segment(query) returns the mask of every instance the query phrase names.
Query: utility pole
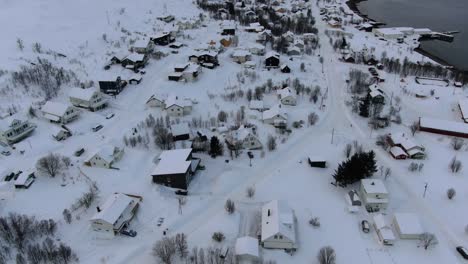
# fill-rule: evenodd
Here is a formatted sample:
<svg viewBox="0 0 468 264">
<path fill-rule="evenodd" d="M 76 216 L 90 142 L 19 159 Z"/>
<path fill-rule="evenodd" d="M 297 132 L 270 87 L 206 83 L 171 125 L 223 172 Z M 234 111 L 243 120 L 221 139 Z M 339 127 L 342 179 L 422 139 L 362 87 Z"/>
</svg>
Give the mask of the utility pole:
<svg viewBox="0 0 468 264">
<path fill-rule="evenodd" d="M 334 130 L 335 130 L 333 127 L 332 131 L 331 144 L 333 144 L 334 138 Z"/>
<path fill-rule="evenodd" d="M 425 183 L 423 197 L 424 199 L 425 197 L 428 186 L 428 183 Z"/>
</svg>

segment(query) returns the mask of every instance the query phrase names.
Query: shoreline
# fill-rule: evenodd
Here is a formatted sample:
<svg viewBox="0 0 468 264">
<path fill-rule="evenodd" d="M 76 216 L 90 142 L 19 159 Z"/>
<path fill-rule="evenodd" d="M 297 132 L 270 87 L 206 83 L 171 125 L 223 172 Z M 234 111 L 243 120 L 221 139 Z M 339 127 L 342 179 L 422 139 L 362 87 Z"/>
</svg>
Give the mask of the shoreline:
<svg viewBox="0 0 468 264">
<path fill-rule="evenodd" d="M 458 73 L 468 74 L 468 70 L 466 70 L 460 69 L 453 65 L 449 63 L 444 59 L 429 52 L 429 51 L 422 49 L 419 44 L 419 46 L 413 50 L 417 52 L 425 57 L 426 57 L 441 65 L 446 67 L 450 69 L 448 70 L 454 71 Z M 377 21 L 371 18 L 366 14 L 364 14 L 359 10 L 358 5 L 360 3 L 369 0 L 348 0 L 345 2 L 350 9 L 351 10 L 357 15 L 365 19 L 367 19 L 374 22 L 385 24 L 385 23 Z M 432 41 L 434 40 L 429 40 Z"/>
</svg>

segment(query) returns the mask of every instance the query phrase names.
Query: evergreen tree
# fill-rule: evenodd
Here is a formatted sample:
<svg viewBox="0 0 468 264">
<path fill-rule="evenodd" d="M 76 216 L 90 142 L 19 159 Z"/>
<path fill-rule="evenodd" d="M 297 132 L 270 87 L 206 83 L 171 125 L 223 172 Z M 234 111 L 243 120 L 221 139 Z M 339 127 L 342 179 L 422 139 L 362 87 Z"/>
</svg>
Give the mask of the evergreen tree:
<svg viewBox="0 0 468 264">
<path fill-rule="evenodd" d="M 359 106 L 359 114 L 360 116 L 368 118 L 369 116 L 369 110 L 371 101 L 371 97 L 370 94 L 366 94 L 368 95 L 362 99 Z"/>
<path fill-rule="evenodd" d="M 350 184 L 352 184 L 365 178 L 372 176 L 377 170 L 375 158 L 375 153 L 372 151 L 369 152 L 355 153 L 351 158 L 341 163 L 335 171 L 333 176 L 337 184 L 344 187 Z"/>
<path fill-rule="evenodd" d="M 209 153 L 213 158 L 217 156 L 219 156 L 223 154 L 223 151 L 222 146 L 219 140 L 216 136 L 213 136 L 210 141 L 210 149 Z"/>
</svg>

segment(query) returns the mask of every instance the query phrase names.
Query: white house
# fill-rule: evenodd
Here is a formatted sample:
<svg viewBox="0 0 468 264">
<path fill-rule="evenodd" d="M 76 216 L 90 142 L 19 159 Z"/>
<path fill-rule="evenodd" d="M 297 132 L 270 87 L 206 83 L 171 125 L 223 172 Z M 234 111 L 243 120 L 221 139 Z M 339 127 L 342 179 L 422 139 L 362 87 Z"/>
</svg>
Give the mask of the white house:
<svg viewBox="0 0 468 264">
<path fill-rule="evenodd" d="M 65 124 L 70 122 L 77 118 L 78 118 L 79 114 L 80 113 L 78 109 L 72 106 L 61 103 L 48 101 L 41 109 L 44 118 L 48 119 L 51 122 Z"/>
<path fill-rule="evenodd" d="M 368 211 L 377 211 L 386 209 L 389 201 L 388 198 L 388 192 L 382 180 L 378 179 L 361 179 L 360 189 L 361 197 L 365 206 Z"/>
<path fill-rule="evenodd" d="M 156 95 L 152 95 L 146 102 L 146 106 L 147 105 L 151 107 L 158 107 L 165 108 L 165 101 L 164 97 Z"/>
<path fill-rule="evenodd" d="M 188 99 L 181 99 L 177 96 L 172 94 L 171 95 L 170 94 L 165 102 L 165 109 L 168 115 L 171 116 L 175 117 L 179 117 L 190 114 L 192 110 L 192 102 Z"/>
<path fill-rule="evenodd" d="M 239 143 L 242 145 L 242 148 L 247 149 L 260 149 L 262 148 L 262 144 L 260 140 L 252 133 L 251 129 L 249 129 L 244 127 L 240 127 L 240 128 L 234 131 L 229 135 L 226 137 L 226 141 L 230 144 L 235 145 Z"/>
<path fill-rule="evenodd" d="M 296 96 L 289 87 L 288 87 L 278 90 L 277 91 L 278 96 L 281 103 L 285 105 L 292 105 L 292 106 L 296 105 L 297 101 Z"/>
<path fill-rule="evenodd" d="M 103 97 L 102 93 L 92 88 L 86 89 L 77 88 L 73 88 L 70 93 L 69 96 L 70 101 L 73 106 L 85 108 L 91 110 L 89 111 L 94 111 L 99 110 L 105 108 L 107 104 L 107 100 Z"/>
<path fill-rule="evenodd" d="M 235 254 L 237 262 L 237 263 L 241 264 L 254 263 L 259 263 L 260 259 L 259 253 L 259 249 L 258 240 L 255 238 L 247 236 L 243 237 L 237 238 L 235 245 Z"/>
<path fill-rule="evenodd" d="M 135 42 L 132 46 L 133 51 L 137 53 L 144 54 L 151 53 L 154 49 L 154 42 L 148 39 L 144 39 L 146 38 L 135 41 Z"/>
<path fill-rule="evenodd" d="M 397 233 L 401 239 L 411 239 L 418 240 L 424 232 L 419 219 L 417 215 L 413 213 L 394 213 L 393 224 Z"/>
<path fill-rule="evenodd" d="M 116 193 L 111 195 L 101 207 L 97 207 L 98 212 L 90 219 L 92 230 L 97 232 L 96 235 L 101 238 L 111 239 L 123 229 L 127 227 L 136 213 L 141 198 L 131 196 L 120 193 Z"/>
<path fill-rule="evenodd" d="M 85 164 L 92 167 L 111 168 L 112 168 L 113 164 L 121 159 L 123 155 L 125 149 L 110 145 L 106 145 L 102 147 L 101 147 L 98 151 L 91 155 L 85 162 Z"/>
<path fill-rule="evenodd" d="M 250 53 L 261 56 L 265 55 L 265 46 L 257 43 L 250 45 L 248 49 Z"/>
<path fill-rule="evenodd" d="M 0 120 L 0 142 L 8 145 L 16 143 L 27 137 L 34 131 L 37 126 L 29 121 L 25 116 L 21 116 L 18 112 L 17 114 L 7 116 L 6 118 Z"/>
<path fill-rule="evenodd" d="M 293 210 L 283 201 L 273 200 L 262 206 L 261 233 L 261 243 L 264 248 L 282 249 L 289 250 L 294 250 L 298 248 L 296 237 L 296 226 L 297 220 Z"/>
<path fill-rule="evenodd" d="M 421 159 L 425 157 L 425 148 L 421 145 L 415 143 L 413 139 L 408 138 L 404 133 L 395 133 L 393 134 L 388 134 L 387 138 L 391 146 L 395 146 L 399 147 L 403 150 L 405 151 L 408 156 L 409 157 L 415 159 Z"/>
<path fill-rule="evenodd" d="M 282 111 L 280 106 L 277 106 L 263 112 L 262 115 L 262 119 L 264 123 L 270 124 L 276 126 L 285 126 L 287 122 L 288 119 L 287 114 Z"/>
<path fill-rule="evenodd" d="M 378 214 L 373 217 L 373 223 L 374 229 L 375 229 L 379 239 L 384 245 L 393 245 L 395 240 L 395 237 L 391 227 L 386 221 L 383 214 Z"/>
<path fill-rule="evenodd" d="M 252 55 L 249 51 L 240 49 L 237 50 L 236 49 L 232 55 L 233 61 L 238 63 L 241 64 L 251 60 L 252 56 Z"/>
</svg>

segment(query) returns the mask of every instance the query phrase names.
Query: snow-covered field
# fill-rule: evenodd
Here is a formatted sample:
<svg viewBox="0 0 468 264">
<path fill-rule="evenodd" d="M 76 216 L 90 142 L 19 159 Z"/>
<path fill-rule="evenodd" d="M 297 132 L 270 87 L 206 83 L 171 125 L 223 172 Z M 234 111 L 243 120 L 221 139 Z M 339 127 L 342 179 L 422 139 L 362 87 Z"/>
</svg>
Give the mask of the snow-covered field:
<svg viewBox="0 0 468 264">
<path fill-rule="evenodd" d="M 337 252 L 337 263 L 401 264 L 406 263 L 462 263 L 462 259 L 455 250 L 455 246 L 468 245 L 468 236 L 465 231 L 468 220 L 464 202 L 468 197 L 468 172 L 463 167 L 459 173 L 451 173 L 448 166 L 453 156 L 463 162 L 468 161 L 467 143 L 458 152 L 451 149 L 451 137 L 419 132 L 411 138 L 426 148 L 427 158 L 421 161 L 425 167 L 417 173 L 407 170 L 411 160 L 397 161 L 375 144 L 377 135 L 401 132 L 411 135 L 410 125 L 420 117 L 430 117 L 462 122 L 457 101 L 468 96 L 465 89 L 428 83 L 420 86 L 412 75 L 404 78 L 388 73 L 381 87 L 388 99 L 398 100 L 402 122 L 381 130 L 371 130 L 364 119 L 356 114 L 345 104 L 351 98 L 345 81 L 351 67 L 367 71 L 367 66 L 342 63 L 323 32 L 329 28 L 319 17 L 319 11 L 313 0 L 312 8 L 321 41 L 320 55 L 325 59 L 320 63 L 318 55 L 304 55 L 292 58 L 282 54 L 281 62 L 287 62 L 293 73 L 285 74 L 276 69 L 268 71 L 263 66 L 264 57 L 253 55 L 255 78 L 245 76 L 243 67 L 229 58 L 235 48 L 229 47 L 217 57 L 221 65 L 213 70 L 205 68 L 195 82 L 171 82 L 166 78 L 176 64 L 185 62 L 194 49 L 220 40 L 220 21 L 206 17 L 202 27 L 186 30 L 176 38 L 185 45 L 175 55 L 166 47 L 156 47 L 170 54 L 160 60 L 150 59 L 140 84 L 127 86 L 116 98 L 110 98 L 109 108 L 96 112 L 82 111 L 80 117 L 68 125 L 75 135 L 59 143 L 51 137 L 51 127 L 56 126 L 39 117 L 30 120 L 38 126 L 32 135 L 17 145 L 10 156 L 0 155 L 0 169 L 25 170 L 34 167 L 38 159 L 52 152 L 71 157 L 72 165 L 65 173 L 54 178 L 40 175 L 29 189 L 12 191 L 12 197 L 0 201 L 0 215 L 5 216 L 12 212 L 36 216 L 39 220 L 51 218 L 59 222 L 58 237 L 76 251 L 81 263 L 156 263 L 150 251 L 154 243 L 164 237 L 164 229 L 171 235 L 186 233 L 190 247 L 220 246 L 211 239 L 212 232 L 221 231 L 227 236 L 221 246 L 233 247 L 237 237 L 247 234 L 253 214 L 261 209 L 262 204 L 274 199 L 284 200 L 294 209 L 298 222 L 299 249 L 292 256 L 281 250 L 260 249 L 263 259 L 284 263 L 316 263 L 316 254 L 321 247 L 331 245 Z M 126 55 L 133 41 L 159 32 L 168 25 L 156 18 L 164 14 L 173 14 L 177 19 L 196 18 L 204 11 L 188 0 L 159 1 L 141 0 L 132 3 L 120 0 L 39 1 L 23 0 L 0 0 L 0 22 L 5 25 L 0 46 L 0 70 L 7 72 L 0 76 L 0 112 L 6 113 L 12 106 L 25 113 L 32 103 L 44 100 L 42 93 L 11 86 L 9 73 L 42 57 L 57 65 L 74 71 L 80 81 L 99 81 L 131 76 L 131 72 L 116 65 L 105 71 L 104 66 L 113 55 Z M 145 102 L 154 94 L 161 96 L 172 94 L 197 101 L 190 115 L 172 120 L 176 122 L 216 119 L 220 110 L 228 112 L 228 123 L 234 123 L 237 110 L 249 104 L 245 96 L 231 101 L 222 98 L 227 92 L 253 90 L 271 80 L 275 86 L 296 78 L 309 87 L 321 86 L 322 95 L 315 105 L 307 95 L 299 95 L 297 106 L 282 106 L 289 116 L 290 135 L 279 135 L 272 126 L 262 123 L 260 113 L 246 109 L 247 120 L 258 127 L 258 135 L 264 146 L 263 151 L 255 149 L 251 167 L 245 149 L 238 158 L 231 159 L 226 149 L 223 157 L 213 158 L 206 154 L 197 153 L 206 169 L 198 172 L 190 186 L 186 204 L 179 211 L 178 198 L 172 190 L 152 183 L 150 175 L 155 165 L 154 160 L 162 151 L 153 145 L 126 148 L 122 159 L 114 165 L 120 170 L 87 167 L 82 164 L 90 154 L 107 144 L 123 145 L 123 137 L 131 134 L 133 128 L 144 131 L 139 124 L 150 114 L 156 117 L 165 116 L 163 109 L 146 107 Z M 427 251 L 419 247 L 418 241 L 398 240 L 393 247 L 381 245 L 373 228 L 368 235 L 361 231 L 360 222 L 365 219 L 372 223 L 372 215 L 363 209 L 353 214 L 348 212 L 344 194 L 358 185 L 341 188 L 332 185 L 332 174 L 339 163 L 345 159 L 344 147 L 356 140 L 366 149 L 375 151 L 379 167 L 391 168 L 392 174 L 384 181 L 390 193 L 390 203 L 385 215 L 390 222 L 394 212 L 415 212 L 420 218 L 424 229 L 436 235 L 439 241 L 437 246 Z M 107 197 L 117 191 L 142 196 L 143 200 L 130 228 L 138 232 L 136 237 L 117 236 L 110 240 L 97 239 L 90 227 L 90 219 Z M 351 48 L 373 50 L 378 58 L 384 50 L 388 57 L 408 58 L 414 61 L 424 60 L 420 54 L 409 52 L 408 45 L 380 41 L 371 34 L 346 26 L 345 31 L 352 33 Z M 99 198 L 89 209 L 73 211 L 73 221 L 69 225 L 63 220 L 62 211 L 70 206 L 88 189 L 89 179 L 96 182 L 99 189 Z M 240 47 L 255 43 L 256 34 L 245 32 L 240 25 L 236 32 Z M 308 155 L 321 156 L 329 162 L 326 169 L 311 168 L 307 162 Z M 320 118 L 315 125 L 292 128 L 293 121 L 305 120 L 312 111 Z M 68 103 L 70 85 L 62 88 L 54 101 Z M 228 198 L 236 202 L 237 211 L 232 215 L 227 214 L 223 207 Z M 268 152 L 266 145 L 268 135 L 276 135 L 278 148 Z M 265 96 L 265 102 L 271 106 L 277 103 L 275 91 Z M 320 217 L 321 227 L 316 230 L 308 223 L 312 217 Z M 446 190 L 452 187 L 458 192 L 453 200 L 447 199 Z M 247 187 L 256 187 L 254 198 L 246 198 Z M 37 42 L 41 44 L 43 53 L 32 52 L 32 45 Z M 73 156 L 74 151 L 83 146 L 85 153 L 80 157 Z M 98 122 L 104 128 L 92 133 L 91 127 Z M 18 49 L 18 38 L 24 43 L 24 50 Z M 428 98 L 416 98 L 417 93 L 426 93 Z M 104 118 L 110 111 L 116 115 L 110 119 Z M 158 218 L 164 218 L 162 225 L 157 226 Z M 383 178 L 380 171 L 374 177 Z M 427 182 L 427 194 L 422 197 Z M 300 71 L 302 62 L 306 71 Z"/>
</svg>

